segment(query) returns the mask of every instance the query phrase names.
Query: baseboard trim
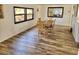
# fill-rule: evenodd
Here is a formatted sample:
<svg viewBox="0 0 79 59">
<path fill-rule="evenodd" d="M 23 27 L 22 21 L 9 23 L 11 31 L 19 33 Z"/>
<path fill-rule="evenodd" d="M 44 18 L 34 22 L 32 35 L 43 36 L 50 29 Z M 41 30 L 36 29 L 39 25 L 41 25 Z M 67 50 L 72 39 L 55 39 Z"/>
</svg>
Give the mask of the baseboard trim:
<svg viewBox="0 0 79 59">
<path fill-rule="evenodd" d="M 37 26 L 36 25 L 32 26 L 32 27 L 25 30 L 16 34 L 10 36 L 1 40 L 0 42 L 6 41 L 7 40 L 13 37 L 26 31 L 28 31 Z"/>
<path fill-rule="evenodd" d="M 70 27 L 72 26 L 64 25 L 60 25 L 56 24 L 54 25 L 61 26 Z"/>
</svg>

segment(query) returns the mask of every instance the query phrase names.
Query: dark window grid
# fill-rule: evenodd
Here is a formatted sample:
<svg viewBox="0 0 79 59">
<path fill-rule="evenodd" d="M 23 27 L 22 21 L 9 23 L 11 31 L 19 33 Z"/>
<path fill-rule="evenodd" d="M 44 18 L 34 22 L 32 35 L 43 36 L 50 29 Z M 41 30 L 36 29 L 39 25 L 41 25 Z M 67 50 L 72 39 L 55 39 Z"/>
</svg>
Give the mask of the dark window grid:
<svg viewBox="0 0 79 59">
<path fill-rule="evenodd" d="M 59 18 L 63 18 L 64 11 L 64 7 L 52 7 L 48 7 L 47 11 L 47 15 L 48 17 Z M 60 17 L 49 16 L 49 8 L 51 9 L 52 8 L 62 8 L 62 16 Z"/>
<path fill-rule="evenodd" d="M 14 7 L 14 22 L 15 24 L 27 21 L 35 19 L 34 18 L 34 9 L 32 8 L 28 8 L 18 7 Z M 15 8 L 19 8 L 24 9 L 24 14 L 15 14 Z M 19 16 L 17 15 L 24 15 L 24 20 L 22 21 L 16 22 L 16 20 L 15 16 Z M 32 17 L 31 19 L 27 19 L 27 15 L 30 15 L 28 14 L 27 13 L 27 9 L 32 9 L 32 14 L 29 14 L 33 16 Z"/>
</svg>

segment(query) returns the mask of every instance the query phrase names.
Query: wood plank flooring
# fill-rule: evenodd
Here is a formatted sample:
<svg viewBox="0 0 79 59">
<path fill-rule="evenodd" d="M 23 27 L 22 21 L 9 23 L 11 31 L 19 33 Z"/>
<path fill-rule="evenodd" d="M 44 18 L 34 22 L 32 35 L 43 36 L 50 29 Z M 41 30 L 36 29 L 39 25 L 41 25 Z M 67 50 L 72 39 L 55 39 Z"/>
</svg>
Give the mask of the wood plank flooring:
<svg viewBox="0 0 79 59">
<path fill-rule="evenodd" d="M 34 28 L 28 31 L 26 31 L 15 36 L 7 40 L 5 40 L 5 41 L 0 43 L 0 55 L 74 55 L 78 54 L 78 51 L 77 44 L 76 44 L 72 35 L 73 34 L 69 32 L 69 27 L 57 26 L 56 25 L 52 31 L 53 32 L 48 35 L 49 36 L 44 37 L 43 35 L 38 35 L 38 31 L 37 28 Z"/>
</svg>

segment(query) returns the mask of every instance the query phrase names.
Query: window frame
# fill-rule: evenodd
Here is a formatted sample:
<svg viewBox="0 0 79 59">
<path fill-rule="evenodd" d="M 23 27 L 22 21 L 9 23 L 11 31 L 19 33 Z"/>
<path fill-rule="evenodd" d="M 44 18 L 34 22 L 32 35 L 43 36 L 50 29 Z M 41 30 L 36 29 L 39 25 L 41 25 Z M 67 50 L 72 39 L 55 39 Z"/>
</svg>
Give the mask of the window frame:
<svg viewBox="0 0 79 59">
<path fill-rule="evenodd" d="M 29 21 L 34 19 L 34 8 L 21 7 L 14 6 L 13 8 L 14 12 L 14 22 L 15 24 L 24 22 Z M 19 8 L 24 9 L 24 14 L 15 14 L 15 8 Z M 32 9 L 32 18 L 31 19 L 27 19 L 27 9 Z M 16 15 L 24 15 L 24 20 L 22 21 L 18 21 L 17 23 L 16 19 Z"/>
<path fill-rule="evenodd" d="M 31 13 L 32 17 L 31 19 L 27 19 L 27 21 L 34 19 L 34 8 L 25 8 L 28 9 L 32 9 L 32 15 Z M 26 15 L 28 15 L 27 13 Z"/>
<path fill-rule="evenodd" d="M 52 7 L 48 7 L 47 11 L 47 15 L 48 17 L 59 18 L 63 18 L 64 12 L 64 7 Z M 62 13 L 61 17 L 49 16 L 49 9 L 51 8 L 52 9 L 57 8 L 61 8 L 62 9 Z"/>
</svg>

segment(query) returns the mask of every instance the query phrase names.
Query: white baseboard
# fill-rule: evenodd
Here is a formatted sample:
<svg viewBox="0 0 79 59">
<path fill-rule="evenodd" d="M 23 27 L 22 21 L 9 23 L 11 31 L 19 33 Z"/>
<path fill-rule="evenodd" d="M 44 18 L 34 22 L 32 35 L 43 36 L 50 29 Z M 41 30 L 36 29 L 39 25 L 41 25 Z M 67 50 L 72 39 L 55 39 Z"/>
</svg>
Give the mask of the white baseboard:
<svg viewBox="0 0 79 59">
<path fill-rule="evenodd" d="M 30 28 L 29 28 L 25 30 L 12 35 L 10 35 L 6 37 L 5 37 L 1 40 L 0 41 L 1 42 L 2 42 L 14 36 L 19 34 L 20 33 L 30 29 Z M 37 26 L 35 25 L 31 27 L 31 28 Z"/>
</svg>

